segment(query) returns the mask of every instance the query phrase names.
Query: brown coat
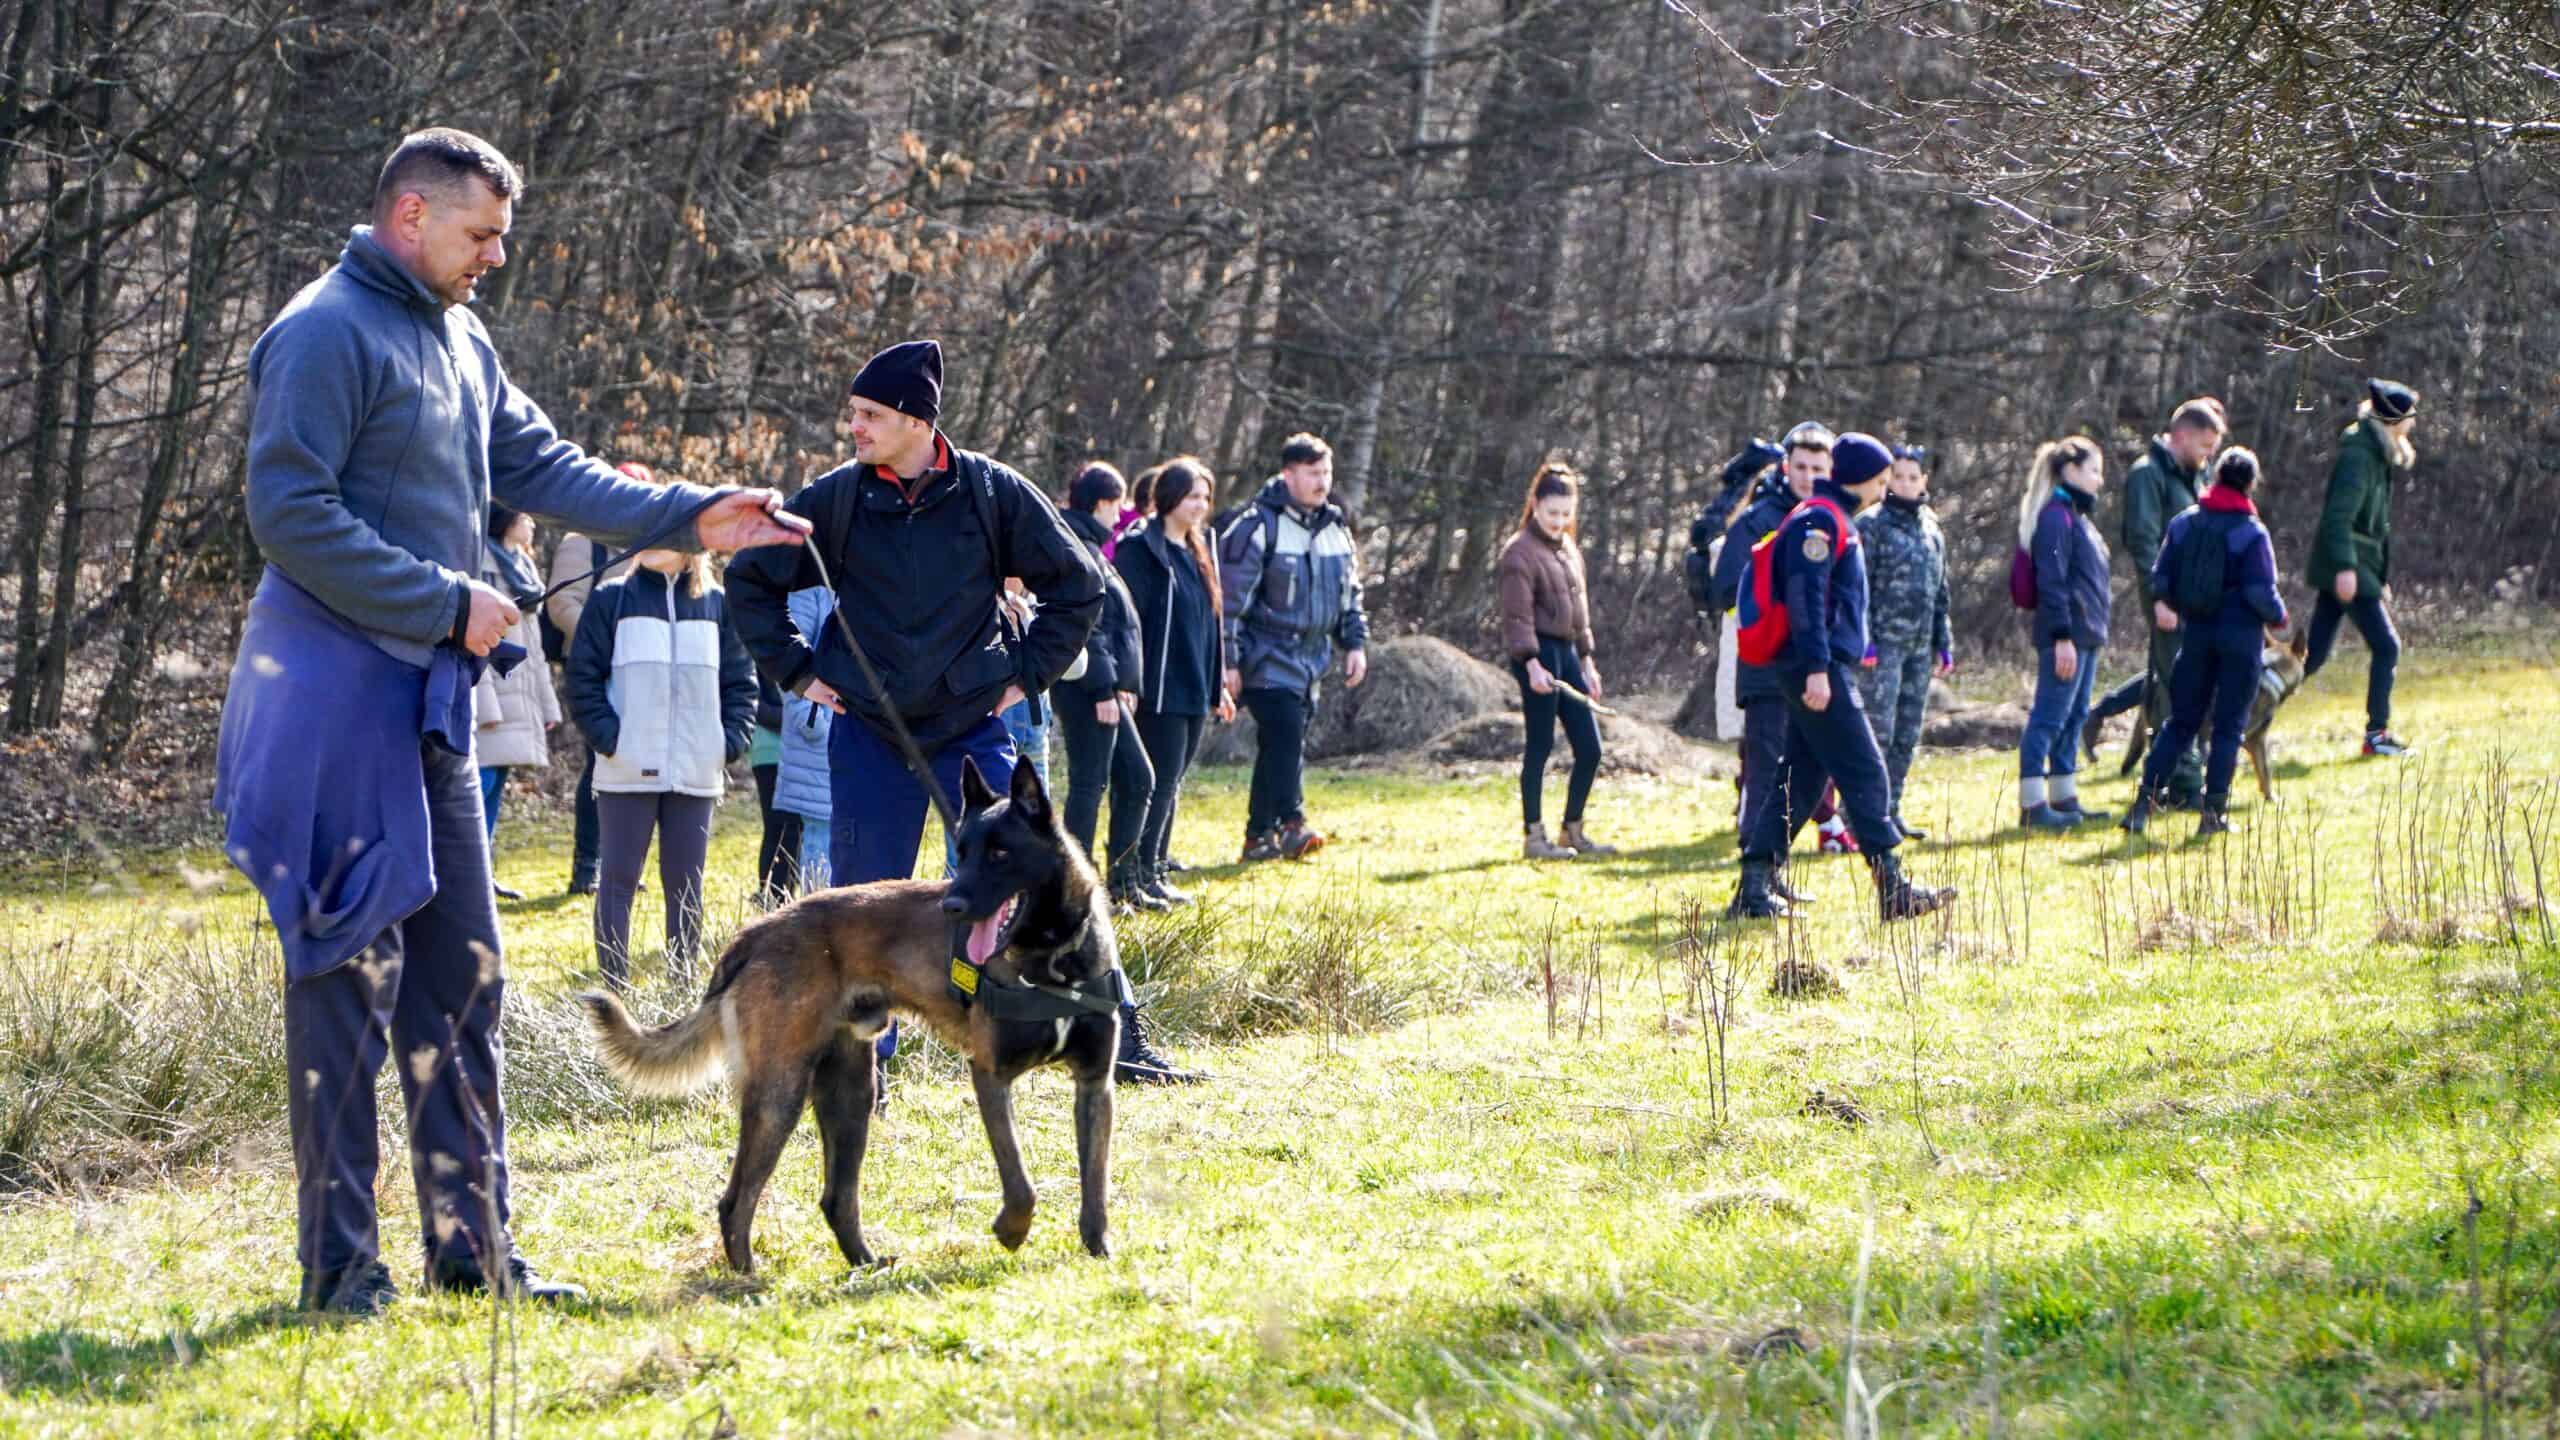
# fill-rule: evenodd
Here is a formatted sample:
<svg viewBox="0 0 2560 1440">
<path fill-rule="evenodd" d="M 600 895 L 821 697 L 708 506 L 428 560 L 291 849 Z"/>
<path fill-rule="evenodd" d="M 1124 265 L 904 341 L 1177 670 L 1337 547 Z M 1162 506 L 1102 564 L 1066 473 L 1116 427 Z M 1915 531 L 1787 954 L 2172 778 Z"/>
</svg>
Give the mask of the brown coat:
<svg viewBox="0 0 2560 1440">
<path fill-rule="evenodd" d="M 1504 545 L 1497 566 L 1502 636 L 1510 658 L 1523 661 L 1537 657 L 1540 635 L 1568 640 L 1586 658 L 1595 655 L 1585 577 L 1578 545 L 1569 537 L 1562 542 L 1552 541 L 1528 524 Z"/>
</svg>

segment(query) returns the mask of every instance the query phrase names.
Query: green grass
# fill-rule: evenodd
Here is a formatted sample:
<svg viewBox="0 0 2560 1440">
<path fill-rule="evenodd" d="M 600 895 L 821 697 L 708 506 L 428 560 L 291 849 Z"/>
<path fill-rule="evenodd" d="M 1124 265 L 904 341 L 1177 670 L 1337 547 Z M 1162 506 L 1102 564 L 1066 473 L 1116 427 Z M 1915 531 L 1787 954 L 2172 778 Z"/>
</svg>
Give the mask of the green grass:
<svg viewBox="0 0 2560 1440">
<path fill-rule="evenodd" d="M 723 1276 L 712 1217 L 734 1130 L 719 1100 L 635 1108 L 594 1090 L 563 1000 L 587 969 L 584 906 L 539 899 L 506 909 L 513 1008 L 528 1018 L 511 1054 L 518 1235 L 543 1266 L 591 1286 L 593 1305 L 557 1314 L 413 1297 L 370 1325 L 294 1320 L 290 1187 L 270 1122 L 209 1141 L 172 1171 L 72 1165 L 0 1210 L 0 1433 L 421 1435 L 498 1430 L 598 1434 L 1844 1434 L 1872 1408 L 1887 1433 L 2049 1435 L 2543 1434 L 2560 1410 L 2560 1157 L 2555 873 L 2553 671 L 2491 654 L 2420 654 L 2403 670 L 2402 725 L 2428 748 L 2406 765 L 2352 762 L 2363 655 L 2352 649 L 2281 721 L 2283 806 L 2246 805 L 2229 842 L 2197 850 L 2177 816 L 2151 845 L 2016 835 L 2007 755 L 1922 755 L 1914 818 L 1943 838 L 1909 852 L 1914 873 L 1965 887 L 1946 923 L 1880 928 L 1854 861 L 1798 860 L 1821 908 L 1793 932 L 1696 929 L 1732 887 L 1729 786 L 1604 781 L 1590 823 L 1627 854 L 1567 868 L 1522 865 L 1509 777 L 1317 775 L 1310 806 L 1337 842 L 1313 865 L 1206 872 L 1201 910 L 1122 927 L 1184 1057 L 1218 1072 L 1214 1086 L 1122 1096 L 1111 1261 L 1077 1250 L 1065 1082 L 1026 1082 L 1025 1141 L 1046 1202 L 1027 1248 L 1009 1256 L 987 1235 L 996 1185 L 972 1108 L 946 1057 L 924 1054 L 875 1133 L 864 1213 L 888 1268 L 849 1277 L 816 1210 L 817 1142 L 804 1126 L 762 1208 L 758 1283 Z M 114 974 L 128 1016 L 159 989 L 271 984 L 242 892 L 203 854 L 13 877 L 1 900 L 0 1105 L 33 1104 L 40 996 L 68 1014 Z M 1213 771 L 1188 796 L 1177 849 L 1199 861 L 1233 854 L 1241 777 Z M 502 834 L 500 873 L 536 896 L 557 890 L 563 834 Z M 752 844 L 752 805 L 733 798 L 715 831 L 714 888 L 734 916 Z M 394 1273 L 414 1283 L 407 1175 L 388 1160 L 380 1191 Z M 1766 988 L 1780 950 L 1828 969 L 1838 992 L 1784 1001 Z M 133 1154 L 171 1153 L 168 1118 L 140 1118 Z M 236 1106 L 222 1085 L 177 1076 L 163 1091 Z M 226 1034 L 273 1011 L 226 1000 Z M 1806 1102 L 1816 1091 L 1867 1116 L 1851 1125 Z"/>
</svg>

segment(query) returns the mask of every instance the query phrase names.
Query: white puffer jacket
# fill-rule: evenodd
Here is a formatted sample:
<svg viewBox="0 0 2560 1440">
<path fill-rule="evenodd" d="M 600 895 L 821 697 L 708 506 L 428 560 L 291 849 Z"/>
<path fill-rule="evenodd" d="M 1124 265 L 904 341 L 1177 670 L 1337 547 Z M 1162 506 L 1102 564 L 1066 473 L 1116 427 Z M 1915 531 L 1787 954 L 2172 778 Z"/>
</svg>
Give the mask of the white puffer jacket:
<svg viewBox="0 0 2560 1440">
<path fill-rule="evenodd" d="M 581 617 L 567 667 L 572 711 L 595 750 L 594 788 L 605 793 L 674 793 L 717 798 L 726 788 L 726 765 L 745 754 L 752 738 L 757 687 L 747 652 L 726 619 L 724 593 L 714 587 L 697 596 L 649 569 L 636 568 L 627 578 L 598 585 Z"/>
<path fill-rule="evenodd" d="M 526 650 L 526 659 L 502 677 L 493 666 L 485 668 L 475 688 L 475 763 L 482 768 L 542 767 L 548 764 L 547 729 L 563 717 L 543 648 L 537 610 L 528 607 L 506 638 Z M 520 576 L 504 576 L 494 549 L 486 558 L 483 574 L 504 592 L 515 593 L 518 584 L 533 575 L 528 561 Z"/>
</svg>

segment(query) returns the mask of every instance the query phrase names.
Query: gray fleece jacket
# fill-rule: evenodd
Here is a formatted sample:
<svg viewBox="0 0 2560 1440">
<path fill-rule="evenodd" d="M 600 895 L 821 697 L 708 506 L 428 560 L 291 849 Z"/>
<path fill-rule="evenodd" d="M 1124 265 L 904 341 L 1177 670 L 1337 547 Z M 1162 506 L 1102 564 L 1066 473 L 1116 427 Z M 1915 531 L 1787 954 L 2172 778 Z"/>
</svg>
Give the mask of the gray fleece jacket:
<svg viewBox="0 0 2560 1440">
<path fill-rule="evenodd" d="M 291 300 L 252 348 L 246 504 L 251 531 L 266 559 L 391 655 L 420 666 L 454 627 L 469 577 L 476 573 L 490 500 L 614 541 L 636 541 L 715 493 L 682 482 L 658 488 L 630 480 L 562 438 L 542 410 L 508 381 L 486 329 L 469 309 L 444 305 L 359 226 L 334 267 Z M 699 548 L 690 524 L 660 542 L 677 550 Z"/>
</svg>

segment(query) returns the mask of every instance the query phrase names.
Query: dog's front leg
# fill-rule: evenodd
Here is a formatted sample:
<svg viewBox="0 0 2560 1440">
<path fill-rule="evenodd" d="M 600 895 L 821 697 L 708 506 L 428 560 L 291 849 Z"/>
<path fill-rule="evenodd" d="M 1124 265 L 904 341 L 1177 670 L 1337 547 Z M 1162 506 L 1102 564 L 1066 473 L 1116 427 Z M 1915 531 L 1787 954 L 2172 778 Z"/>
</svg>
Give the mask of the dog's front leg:
<svg viewBox="0 0 2560 1440">
<path fill-rule="evenodd" d="M 1107 1204 L 1109 1187 L 1109 1155 L 1114 1122 L 1114 1087 L 1110 1063 L 1077 1072 L 1074 1105 L 1080 1187 L 1079 1234 L 1088 1253 L 1100 1259 L 1109 1257 Z"/>
<path fill-rule="evenodd" d="M 1018 1249 L 1028 1235 L 1037 1196 L 1026 1173 L 1015 1131 L 1009 1080 L 1000 1078 L 994 1071 L 972 1066 L 972 1082 L 999 1176 L 1004 1200 L 992 1232 L 1007 1249 Z"/>
</svg>

